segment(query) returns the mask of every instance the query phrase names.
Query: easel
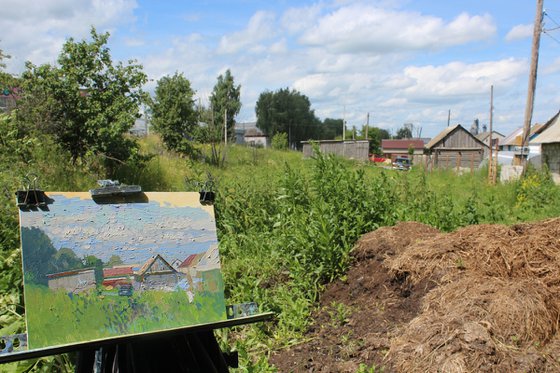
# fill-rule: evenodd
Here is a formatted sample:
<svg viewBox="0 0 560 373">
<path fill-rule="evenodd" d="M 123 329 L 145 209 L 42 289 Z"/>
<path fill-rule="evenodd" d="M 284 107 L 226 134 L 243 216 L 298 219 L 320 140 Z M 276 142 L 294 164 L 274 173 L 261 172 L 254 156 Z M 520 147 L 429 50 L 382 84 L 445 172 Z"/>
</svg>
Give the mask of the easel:
<svg viewBox="0 0 560 373">
<path fill-rule="evenodd" d="M 76 372 L 82 373 L 127 372 L 228 372 L 229 367 L 238 368 L 238 352 L 222 352 L 212 330 L 237 326 L 270 320 L 275 315 L 271 312 L 251 314 L 258 309 L 254 303 L 249 304 L 229 306 L 227 311 L 228 319 L 215 322 L 110 338 L 30 350 L 26 349 L 27 335 L 5 336 L 0 338 L 8 347 L 0 353 L 0 364 L 66 353 L 77 352 Z M 105 183 L 101 188 L 90 191 L 95 201 L 96 194 L 99 199 L 98 203 L 110 203 L 115 199 L 121 202 L 137 202 L 145 199 L 140 189 L 129 186 L 121 186 L 117 183 Z M 24 190 L 16 192 L 18 208 L 26 210 L 48 209 L 49 198 L 36 186 L 36 177 Z M 212 204 L 215 196 L 213 190 L 200 190 L 200 203 L 204 205 Z"/>
</svg>

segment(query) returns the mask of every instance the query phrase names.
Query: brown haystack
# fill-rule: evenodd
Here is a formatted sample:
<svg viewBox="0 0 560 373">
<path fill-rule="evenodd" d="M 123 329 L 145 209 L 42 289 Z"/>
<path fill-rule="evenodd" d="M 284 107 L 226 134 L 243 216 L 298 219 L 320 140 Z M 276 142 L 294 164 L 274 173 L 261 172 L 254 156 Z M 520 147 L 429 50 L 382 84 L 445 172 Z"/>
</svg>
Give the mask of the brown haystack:
<svg viewBox="0 0 560 373">
<path fill-rule="evenodd" d="M 558 330 L 560 314 L 560 218 L 542 222 L 512 226 L 484 225 L 466 227 L 455 232 L 412 244 L 400 255 L 386 262 L 394 276 L 414 285 L 429 279 L 438 285 L 425 296 L 421 313 L 410 322 L 401 335 L 393 340 L 388 357 L 399 371 L 414 372 L 436 371 L 457 372 L 482 371 L 560 371 L 558 360 L 560 354 Z"/>
</svg>

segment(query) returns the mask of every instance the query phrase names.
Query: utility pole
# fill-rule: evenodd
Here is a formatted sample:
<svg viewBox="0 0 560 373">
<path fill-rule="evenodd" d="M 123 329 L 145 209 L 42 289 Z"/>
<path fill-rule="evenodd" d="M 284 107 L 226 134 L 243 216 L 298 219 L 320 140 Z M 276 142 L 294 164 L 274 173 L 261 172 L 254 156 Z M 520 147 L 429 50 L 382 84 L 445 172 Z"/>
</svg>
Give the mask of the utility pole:
<svg viewBox="0 0 560 373">
<path fill-rule="evenodd" d="M 225 109 L 224 112 L 224 145 L 228 146 L 227 145 L 227 109 Z"/>
<path fill-rule="evenodd" d="M 448 112 L 447 127 L 449 127 L 450 123 L 450 117 L 451 111 L 449 108 Z"/>
<path fill-rule="evenodd" d="M 540 36 L 542 31 L 543 11 L 543 0 L 537 0 L 537 5 L 534 26 L 531 59 L 530 73 L 528 87 L 528 93 L 525 111 L 523 132 L 521 146 L 523 170 L 525 172 L 527 165 L 527 163 L 523 153 L 525 148 L 528 144 L 531 126 L 536 85 L 539 52 L 540 40 Z"/>
<path fill-rule="evenodd" d="M 343 115 L 343 130 L 342 139 L 344 143 L 345 140 L 345 132 L 346 128 L 345 111 L 345 106 L 344 104 Z"/>
<path fill-rule="evenodd" d="M 489 178 L 490 183 L 493 183 L 495 170 L 493 160 L 493 146 L 492 142 L 493 120 L 493 85 L 491 85 L 490 98 L 490 104 L 489 125 L 489 129 L 490 133 L 489 136 L 489 160 L 488 164 Z"/>
<path fill-rule="evenodd" d="M 367 116 L 366 122 L 365 135 L 365 140 L 368 140 L 368 134 L 369 122 L 370 116 L 368 111 Z"/>
</svg>

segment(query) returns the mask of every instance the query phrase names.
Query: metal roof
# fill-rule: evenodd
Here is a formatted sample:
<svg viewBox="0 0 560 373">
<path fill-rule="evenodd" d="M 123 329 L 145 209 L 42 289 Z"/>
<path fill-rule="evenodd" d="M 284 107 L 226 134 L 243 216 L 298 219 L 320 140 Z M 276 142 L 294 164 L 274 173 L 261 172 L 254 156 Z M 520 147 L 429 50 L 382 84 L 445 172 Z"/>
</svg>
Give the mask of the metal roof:
<svg viewBox="0 0 560 373">
<path fill-rule="evenodd" d="M 531 141 L 531 143 L 551 143 L 560 142 L 560 111 L 544 125 L 547 128 L 544 130 Z"/>
</svg>

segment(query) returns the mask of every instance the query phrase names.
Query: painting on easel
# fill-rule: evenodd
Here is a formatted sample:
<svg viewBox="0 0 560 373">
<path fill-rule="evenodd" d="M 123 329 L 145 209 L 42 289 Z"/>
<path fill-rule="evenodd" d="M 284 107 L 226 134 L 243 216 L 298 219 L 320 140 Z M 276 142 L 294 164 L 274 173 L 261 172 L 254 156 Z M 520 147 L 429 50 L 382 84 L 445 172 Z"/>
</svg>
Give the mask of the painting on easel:
<svg viewBox="0 0 560 373">
<path fill-rule="evenodd" d="M 27 330 L 29 349 L 67 344 L 215 322 L 226 319 L 223 282 L 221 274 L 213 207 L 200 205 L 197 193 L 180 193 L 145 193 L 147 201 L 140 203 L 99 204 L 93 201 L 89 193 L 47 193 L 51 203 L 44 209 L 20 210 L 20 218 Z"/>
</svg>

